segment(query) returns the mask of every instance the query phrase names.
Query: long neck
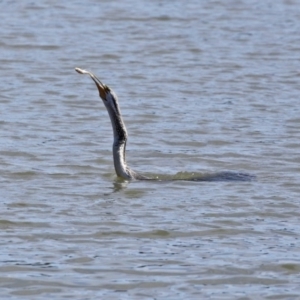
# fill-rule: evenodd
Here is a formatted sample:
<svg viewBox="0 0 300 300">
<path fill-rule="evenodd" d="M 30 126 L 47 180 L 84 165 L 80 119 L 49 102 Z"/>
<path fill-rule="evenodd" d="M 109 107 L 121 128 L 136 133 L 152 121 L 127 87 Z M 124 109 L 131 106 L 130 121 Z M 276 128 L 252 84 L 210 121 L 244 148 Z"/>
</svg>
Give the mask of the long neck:
<svg viewBox="0 0 300 300">
<path fill-rule="evenodd" d="M 134 173 L 126 164 L 125 154 L 127 138 L 127 133 L 126 128 L 124 123 L 118 106 L 116 106 L 116 111 L 112 109 L 107 109 L 110 117 L 114 136 L 114 140 L 112 149 L 113 151 L 113 157 L 115 170 L 117 175 L 125 179 L 131 179 L 135 178 Z"/>
<path fill-rule="evenodd" d="M 123 143 L 118 142 L 114 142 L 113 145 L 113 157 L 115 170 L 117 175 L 122 178 L 127 179 L 133 179 L 134 177 L 132 176 L 130 168 L 128 167 L 126 163 L 125 156 L 126 142 L 121 142 Z"/>
</svg>

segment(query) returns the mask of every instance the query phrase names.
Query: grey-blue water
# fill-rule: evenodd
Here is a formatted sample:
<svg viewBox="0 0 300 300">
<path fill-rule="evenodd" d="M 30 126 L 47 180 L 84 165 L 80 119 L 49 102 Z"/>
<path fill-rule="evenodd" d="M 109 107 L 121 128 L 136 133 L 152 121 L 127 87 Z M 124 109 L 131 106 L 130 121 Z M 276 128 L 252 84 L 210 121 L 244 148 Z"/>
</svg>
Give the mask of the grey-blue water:
<svg viewBox="0 0 300 300">
<path fill-rule="evenodd" d="M 300 299 L 300 141 L 300 63 L 300 4 L 294 0 L 278 1 L 133 1 L 25 1 L 1 1 L 0 6 L 1 37 L 0 42 L 0 126 L 1 130 L 0 149 L 0 245 L 0 299 Z M 134 170 L 143 173 L 170 175 L 227 171 L 254 174 L 257 180 L 248 182 L 190 182 L 186 181 L 154 182 L 144 181 L 126 182 L 116 178 L 111 154 L 112 132 L 107 112 L 92 81 L 75 73 L 74 67 L 90 70 L 117 93 L 129 135 L 127 161 Z"/>
</svg>

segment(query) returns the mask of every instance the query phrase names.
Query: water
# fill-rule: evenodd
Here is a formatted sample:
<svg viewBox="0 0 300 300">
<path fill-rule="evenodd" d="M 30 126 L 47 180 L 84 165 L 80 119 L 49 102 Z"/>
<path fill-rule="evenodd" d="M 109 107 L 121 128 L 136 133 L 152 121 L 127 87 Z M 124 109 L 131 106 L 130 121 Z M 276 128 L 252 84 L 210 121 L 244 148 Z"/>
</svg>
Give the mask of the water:
<svg viewBox="0 0 300 300">
<path fill-rule="evenodd" d="M 1 213 L 0 295 L 2 299 L 219 299 L 300 299 L 299 210 L 299 166 L 300 132 L 299 92 L 300 80 L 299 55 L 300 7 L 296 1 L 195 1 L 183 2 L 151 1 L 113 1 L 57 2 L 44 0 L 36 3 L 32 1 L 12 2 L 2 1 L 0 10 L 1 34 L 0 46 L 1 92 L 1 143 L 0 154 Z M 138 172 L 171 175 L 180 172 L 215 172 L 221 171 L 244 172 L 256 175 L 256 180 L 249 182 L 156 182 L 138 181 L 129 183 L 117 179 L 114 172 L 111 152 L 112 134 L 108 116 L 91 80 L 74 73 L 75 66 L 90 70 L 117 92 L 129 135 L 127 158 L 130 166 Z"/>
</svg>

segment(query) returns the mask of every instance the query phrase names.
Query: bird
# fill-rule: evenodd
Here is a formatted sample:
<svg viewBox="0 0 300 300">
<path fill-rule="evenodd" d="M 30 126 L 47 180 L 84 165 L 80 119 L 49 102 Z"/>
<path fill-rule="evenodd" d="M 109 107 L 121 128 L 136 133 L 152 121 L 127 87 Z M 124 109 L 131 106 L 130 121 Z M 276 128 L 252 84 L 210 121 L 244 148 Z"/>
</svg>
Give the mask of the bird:
<svg viewBox="0 0 300 300">
<path fill-rule="evenodd" d="M 116 94 L 112 89 L 102 82 L 91 72 L 78 68 L 74 70 L 80 74 L 88 74 L 95 83 L 99 93 L 99 95 L 103 102 L 108 112 L 111 122 L 114 138 L 112 148 L 114 165 L 115 171 L 117 176 L 125 180 L 159 180 L 160 176 L 151 177 L 145 176 L 131 169 L 126 162 L 126 145 L 128 137 L 127 129 L 123 120 L 118 101 L 118 98 Z M 182 172 L 177 173 L 171 180 L 205 181 L 249 181 L 255 178 L 253 175 L 244 173 L 238 173 L 227 171 L 223 172 L 219 172 L 211 174 L 205 174 Z"/>
<path fill-rule="evenodd" d="M 126 127 L 122 117 L 119 105 L 117 96 L 113 90 L 109 87 L 101 82 L 94 74 L 88 71 L 79 68 L 75 68 L 76 71 L 81 74 L 88 74 L 92 79 L 95 83 L 98 89 L 100 98 L 101 98 L 108 112 L 111 121 L 113 132 L 114 139 L 112 148 L 113 152 L 113 158 L 116 175 L 126 180 L 146 180 L 150 178 L 134 171 L 127 165 L 126 160 L 126 146 L 128 135 Z"/>
</svg>

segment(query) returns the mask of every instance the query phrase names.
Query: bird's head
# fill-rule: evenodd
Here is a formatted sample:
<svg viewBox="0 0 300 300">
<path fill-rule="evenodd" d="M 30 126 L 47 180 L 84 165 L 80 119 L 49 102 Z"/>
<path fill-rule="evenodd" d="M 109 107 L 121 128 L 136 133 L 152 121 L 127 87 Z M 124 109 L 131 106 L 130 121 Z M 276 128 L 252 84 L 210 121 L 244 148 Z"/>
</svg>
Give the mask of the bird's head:
<svg viewBox="0 0 300 300">
<path fill-rule="evenodd" d="M 83 70 L 79 68 L 75 68 L 76 71 L 81 74 L 86 74 L 90 75 L 90 76 L 95 83 L 98 89 L 100 98 L 104 101 L 103 102 L 108 110 L 112 109 L 117 113 L 119 109 L 118 106 L 117 101 L 117 97 L 115 93 L 106 85 L 101 82 L 93 73 Z"/>
</svg>

